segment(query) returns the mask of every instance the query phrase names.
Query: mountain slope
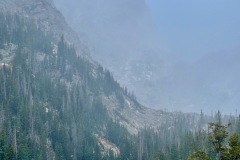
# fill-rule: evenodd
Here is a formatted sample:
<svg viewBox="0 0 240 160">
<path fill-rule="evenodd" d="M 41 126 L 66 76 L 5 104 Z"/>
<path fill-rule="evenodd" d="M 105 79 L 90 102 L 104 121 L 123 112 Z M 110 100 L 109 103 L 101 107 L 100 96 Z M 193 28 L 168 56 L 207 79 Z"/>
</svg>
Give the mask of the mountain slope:
<svg viewBox="0 0 240 160">
<path fill-rule="evenodd" d="M 142 139 L 141 130 L 145 128 L 147 133 L 151 135 L 159 134 L 165 136 L 178 130 L 180 134 L 173 134 L 165 138 L 157 143 L 156 149 L 151 149 L 151 153 L 139 152 L 139 156 L 145 156 L 147 160 L 152 156 L 157 149 L 166 145 L 175 140 L 179 140 L 184 133 L 198 127 L 200 118 L 197 114 L 171 113 L 159 110 L 159 111 L 148 109 L 137 102 L 133 95 L 121 87 L 114 79 L 109 71 L 86 58 L 78 53 L 73 46 L 68 44 L 63 36 L 58 40 L 52 32 L 45 29 L 49 27 L 38 25 L 42 23 L 40 18 L 38 23 L 24 13 L 20 13 L 16 9 L 16 15 L 9 5 L 7 10 L 0 14 L 0 29 L 1 33 L 0 42 L 0 116 L 0 154 L 1 158 L 7 156 L 11 155 L 19 159 L 129 159 L 136 160 L 138 155 L 138 138 Z M 120 151 L 116 157 L 104 142 L 108 142 L 115 150 Z M 146 145 L 140 145 L 143 147 L 154 144 L 146 139 Z M 18 5 L 15 1 L 8 1 L 20 8 L 23 5 Z M 48 8 L 50 3 L 45 2 Z M 34 4 L 28 8 L 34 8 Z M 48 17 L 48 11 L 44 17 Z M 59 31 L 58 35 L 63 34 Z"/>
<path fill-rule="evenodd" d="M 0 16 L 2 24 L 0 29 L 5 32 L 2 33 L 1 46 L 0 88 L 1 92 L 0 96 L 1 106 L 0 113 L 1 115 L 0 128 L 1 135 L 6 136 L 3 147 L 1 142 L 0 150 L 4 152 L 4 157 L 7 152 L 5 146 L 9 146 L 11 150 L 11 155 L 16 156 L 17 159 L 92 159 L 93 156 L 97 160 L 109 155 L 98 143 L 95 133 L 112 141 L 111 137 L 115 137 L 115 140 L 125 142 L 129 141 L 125 136 L 130 138 L 129 133 L 109 116 L 105 107 L 101 101 L 100 95 L 110 94 L 117 91 L 121 92 L 119 85 L 110 77 L 109 72 L 100 70 L 96 73 L 93 65 L 86 60 L 76 56 L 75 50 L 67 45 L 63 38 L 56 44 L 54 44 L 54 38 L 40 30 L 32 23 L 28 20 L 18 15 L 5 17 L 2 13 Z M 110 127 L 120 131 L 115 134 Z M 124 147 L 115 142 L 122 151 Z M 12 30 L 4 28 L 5 24 Z"/>
<path fill-rule="evenodd" d="M 74 0 L 67 1 L 61 0 L 54 1 L 56 5 L 67 19 L 69 23 L 76 31 L 83 42 L 90 46 L 92 57 L 98 61 L 105 67 L 111 70 L 116 78 L 120 83 L 136 93 L 139 101 L 145 104 L 150 105 L 154 104 L 152 98 L 156 99 L 157 97 L 150 91 L 154 89 L 156 81 L 161 75 L 165 74 L 166 66 L 164 59 L 168 56 L 164 50 L 164 46 L 157 29 L 147 5 L 146 5 L 144 0 L 137 0 L 125 1 L 119 0 L 115 1 L 107 0 L 93 0 L 89 1 L 81 0 L 80 1 Z"/>
<path fill-rule="evenodd" d="M 2 23 L 0 26 L 1 33 L 0 46 L 1 63 L 0 70 L 0 113 L 1 117 L 0 122 L 0 146 L 1 156 L 11 155 L 19 159 L 120 159 L 130 159 L 135 160 L 137 156 L 138 134 L 142 129 L 146 128 L 146 133 L 150 129 L 149 134 L 154 134 L 156 130 L 166 133 L 181 129 L 183 131 L 195 128 L 198 124 L 198 116 L 193 114 L 173 113 L 148 109 L 142 106 L 125 90 L 113 79 L 109 71 L 105 70 L 100 66 L 93 64 L 84 58 L 77 56 L 75 49 L 67 44 L 64 40 L 63 36 L 58 43 L 50 34 L 42 31 L 30 20 L 25 18 L 20 15 L 10 15 L 0 14 L 0 19 Z M 174 135 L 165 139 L 164 143 L 158 142 L 163 146 L 169 142 L 174 137 Z M 113 146 L 117 156 L 113 154 L 109 146 Z M 147 153 L 146 157 L 153 156 Z M 173 129 L 168 130 L 169 126 Z"/>
</svg>

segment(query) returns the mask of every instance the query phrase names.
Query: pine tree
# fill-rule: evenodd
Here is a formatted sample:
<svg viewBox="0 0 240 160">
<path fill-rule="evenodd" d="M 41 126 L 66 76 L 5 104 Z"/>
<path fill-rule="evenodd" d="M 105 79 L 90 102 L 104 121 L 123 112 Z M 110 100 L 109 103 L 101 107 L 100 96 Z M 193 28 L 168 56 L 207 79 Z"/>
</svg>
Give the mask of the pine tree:
<svg viewBox="0 0 240 160">
<path fill-rule="evenodd" d="M 227 139 L 228 134 L 227 130 L 226 130 L 229 125 L 230 124 L 224 125 L 219 122 L 215 123 L 209 123 L 209 128 L 211 131 L 209 137 L 209 139 L 213 146 L 213 149 L 217 152 L 218 158 L 220 160 L 224 159 L 223 158 L 222 152 L 224 149 L 224 144 L 226 137 Z"/>
</svg>

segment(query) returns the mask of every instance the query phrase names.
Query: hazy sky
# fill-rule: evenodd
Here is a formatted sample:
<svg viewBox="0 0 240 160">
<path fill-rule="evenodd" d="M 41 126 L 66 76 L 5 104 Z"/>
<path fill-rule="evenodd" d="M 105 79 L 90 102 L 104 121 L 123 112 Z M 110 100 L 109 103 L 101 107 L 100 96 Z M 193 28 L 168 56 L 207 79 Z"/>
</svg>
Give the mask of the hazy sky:
<svg viewBox="0 0 240 160">
<path fill-rule="evenodd" d="M 239 49 L 240 43 L 240 1 L 238 0 L 178 0 L 146 0 L 154 15 L 160 30 L 161 37 L 165 42 L 170 52 L 181 54 L 183 58 L 188 58 L 192 59 L 209 53 L 218 52 L 224 50 L 230 50 Z"/>
</svg>

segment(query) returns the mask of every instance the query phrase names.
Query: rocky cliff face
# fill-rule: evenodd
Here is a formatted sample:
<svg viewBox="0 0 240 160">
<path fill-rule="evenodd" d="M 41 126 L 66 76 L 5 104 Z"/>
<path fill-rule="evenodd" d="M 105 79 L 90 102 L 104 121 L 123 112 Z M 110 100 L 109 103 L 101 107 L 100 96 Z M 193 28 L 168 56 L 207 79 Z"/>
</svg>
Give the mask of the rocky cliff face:
<svg viewBox="0 0 240 160">
<path fill-rule="evenodd" d="M 4 0 L 0 0 L 0 8 L 2 12 L 11 13 L 19 13 L 32 19 L 41 26 L 40 27 L 45 30 L 45 31 L 54 33 L 56 38 L 59 40 L 62 35 L 64 35 L 65 39 L 69 44 L 74 45 L 76 49 L 78 49 L 80 54 L 86 54 L 85 46 L 80 42 L 78 37 L 74 31 L 70 28 L 62 14 L 56 9 L 54 4 L 52 0 Z"/>
</svg>

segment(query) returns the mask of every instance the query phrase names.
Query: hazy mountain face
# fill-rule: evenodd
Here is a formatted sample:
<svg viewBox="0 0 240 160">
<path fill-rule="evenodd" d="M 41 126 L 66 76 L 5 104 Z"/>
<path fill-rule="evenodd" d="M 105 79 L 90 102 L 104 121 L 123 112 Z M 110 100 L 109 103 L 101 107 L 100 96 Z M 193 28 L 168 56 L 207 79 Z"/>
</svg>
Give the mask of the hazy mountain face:
<svg viewBox="0 0 240 160">
<path fill-rule="evenodd" d="M 74 0 L 67 1 L 59 0 L 55 2 L 57 7 L 63 12 L 71 26 L 78 32 L 82 40 L 86 43 L 90 43 L 90 47 L 94 47 L 94 52 L 92 52 L 97 59 L 107 64 L 112 63 L 111 61 L 122 63 L 121 59 L 129 59 L 141 55 L 145 52 L 160 52 L 160 42 L 156 31 L 157 31 L 152 21 L 151 15 L 149 13 L 148 9 L 143 0 L 133 0 L 129 1 L 125 0 L 121 1 L 103 0 L 89 0 L 91 1 L 81 0 L 80 1 Z"/>
<path fill-rule="evenodd" d="M 65 34 L 64 35 L 66 41 L 71 44 L 77 44 L 76 49 L 80 51 L 82 50 L 82 47 L 76 34 L 68 25 L 65 20 L 62 14 L 58 11 L 54 5 L 53 0 L 4 0 L 0 0 L 0 10 L 3 12 L 11 13 L 12 14 L 18 12 L 30 18 L 35 20 L 45 31 L 54 33 L 57 39 L 60 39 L 61 35 Z"/>
<path fill-rule="evenodd" d="M 222 53 L 210 54 L 199 60 L 198 61 L 188 65 L 184 64 L 173 67 L 167 78 L 161 84 L 157 86 L 159 90 L 163 93 L 161 97 L 161 102 L 168 106 L 172 106 L 172 108 L 179 106 L 182 110 L 187 111 L 196 111 L 202 109 L 206 112 L 210 113 L 211 111 L 220 110 L 226 113 L 235 113 L 237 108 L 240 104 L 239 98 L 240 94 L 239 89 L 240 86 L 238 82 L 240 77 L 239 70 L 240 72 L 240 68 L 239 59 L 240 61 L 239 53 L 234 53 L 230 52 Z"/>
<path fill-rule="evenodd" d="M 139 100 L 143 103 L 151 107 L 174 109 L 188 111 L 200 111 L 201 108 L 208 113 L 212 110 L 220 109 L 227 112 L 230 111 L 233 113 L 239 104 L 238 93 L 239 84 L 238 83 L 239 75 L 238 71 L 240 67 L 237 63 L 239 59 L 239 51 L 234 54 L 226 52 L 219 52 L 215 55 L 204 53 L 205 57 L 194 62 L 188 63 L 178 63 L 178 59 L 182 60 L 180 52 L 176 51 L 170 55 L 167 50 L 166 52 L 164 39 L 162 40 L 155 25 L 148 7 L 143 0 L 119 0 L 115 1 L 109 0 L 71 0 L 67 1 L 61 0 L 54 0 L 56 6 L 62 11 L 70 25 L 77 31 L 81 40 L 90 47 L 92 56 L 104 66 L 111 69 L 119 82 L 135 92 Z M 184 36 L 180 44 L 184 43 Z M 165 18 L 166 20 L 168 16 L 166 13 Z M 174 36 L 170 35 L 170 38 Z"/>
<path fill-rule="evenodd" d="M 146 89 L 141 84 L 152 79 L 156 79 L 161 71 L 163 66 L 163 60 L 164 54 L 162 44 L 159 37 L 158 32 L 147 6 L 143 0 L 119 0 L 115 1 L 109 0 L 92 0 L 88 1 L 84 0 L 79 1 L 75 0 L 66 1 L 62 0 L 56 0 L 55 5 L 62 11 L 70 25 L 78 32 L 80 39 L 90 47 L 92 56 L 104 66 L 110 69 L 121 84 L 128 87 L 130 90 L 134 90 L 141 101 L 146 102 L 148 98 L 145 98 L 146 93 L 142 92 Z"/>
</svg>

